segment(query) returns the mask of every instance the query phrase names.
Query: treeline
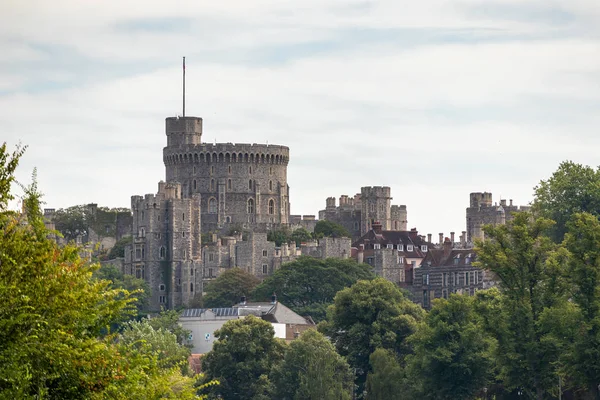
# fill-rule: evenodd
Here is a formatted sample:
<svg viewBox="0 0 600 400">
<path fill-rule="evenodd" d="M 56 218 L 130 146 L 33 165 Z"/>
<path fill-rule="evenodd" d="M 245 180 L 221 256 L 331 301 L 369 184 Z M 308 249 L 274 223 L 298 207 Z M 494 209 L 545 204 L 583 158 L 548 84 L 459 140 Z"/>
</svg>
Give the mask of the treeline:
<svg viewBox="0 0 600 400">
<path fill-rule="evenodd" d="M 353 398 L 381 400 L 406 399 L 600 399 L 600 185 L 600 171 L 565 161 L 552 176 L 535 188 L 535 199 L 531 213 L 517 213 L 508 225 L 485 227 L 486 240 L 476 244 L 478 266 L 494 274 L 499 286 L 470 296 L 456 295 L 434 301 L 431 310 L 427 312 L 409 300 L 407 295 L 390 282 L 372 276 L 350 261 L 338 261 L 337 271 L 332 260 L 318 261 L 306 259 L 287 265 L 259 285 L 242 289 L 262 301 L 274 290 L 281 301 L 301 313 L 313 313 L 319 317 L 318 333 L 306 334 L 287 348 L 280 346 L 266 325 L 252 319 L 227 323 L 216 335 L 215 347 L 205 358 L 206 379 L 218 379 L 222 383 L 207 390 L 212 398 L 261 399 L 336 399 Z M 206 288 L 209 293 L 221 283 L 218 279 Z M 336 273 L 347 276 L 337 281 L 330 279 Z M 237 302 L 238 292 L 231 302 Z"/>
</svg>

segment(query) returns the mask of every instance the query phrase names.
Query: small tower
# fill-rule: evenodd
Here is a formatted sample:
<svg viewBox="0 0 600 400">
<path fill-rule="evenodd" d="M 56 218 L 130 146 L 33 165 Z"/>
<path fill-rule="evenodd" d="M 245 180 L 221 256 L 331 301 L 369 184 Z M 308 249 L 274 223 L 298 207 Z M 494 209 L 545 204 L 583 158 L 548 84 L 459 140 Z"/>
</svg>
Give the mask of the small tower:
<svg viewBox="0 0 600 400">
<path fill-rule="evenodd" d="M 371 229 L 373 220 L 381 223 L 383 230 L 390 230 L 391 226 L 391 218 L 390 214 L 391 206 L 390 202 L 392 200 L 390 187 L 385 187 L 378 186 L 374 187 L 361 187 L 361 207 L 362 205 L 361 216 L 362 221 L 361 228 L 361 235 L 367 232 Z"/>
</svg>

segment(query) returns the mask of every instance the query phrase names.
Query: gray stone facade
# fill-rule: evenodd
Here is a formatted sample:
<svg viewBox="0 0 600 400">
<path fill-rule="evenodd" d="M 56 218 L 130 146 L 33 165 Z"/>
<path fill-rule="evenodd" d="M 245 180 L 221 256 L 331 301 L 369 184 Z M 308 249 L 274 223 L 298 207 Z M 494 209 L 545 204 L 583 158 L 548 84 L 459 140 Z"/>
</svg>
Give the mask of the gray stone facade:
<svg viewBox="0 0 600 400">
<path fill-rule="evenodd" d="M 509 199 L 509 204 L 507 204 L 505 198 L 501 200 L 499 205 L 496 203 L 492 204 L 492 193 L 486 192 L 475 192 L 470 194 L 470 204 L 466 211 L 466 229 L 467 241 L 471 243 L 475 240 L 484 238 L 483 226 L 488 224 L 497 225 L 506 223 L 513 219 L 513 213 L 527 211 L 531 210 L 529 206 L 519 206 L 513 205 L 513 201 Z"/>
</svg>

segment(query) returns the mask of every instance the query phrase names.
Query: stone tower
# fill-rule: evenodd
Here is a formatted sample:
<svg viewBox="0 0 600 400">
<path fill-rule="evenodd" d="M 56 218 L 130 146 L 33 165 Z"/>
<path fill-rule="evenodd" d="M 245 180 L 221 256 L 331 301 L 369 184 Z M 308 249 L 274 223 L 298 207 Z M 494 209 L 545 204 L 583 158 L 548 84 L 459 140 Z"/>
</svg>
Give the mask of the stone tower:
<svg viewBox="0 0 600 400">
<path fill-rule="evenodd" d="M 391 200 L 392 200 L 390 187 L 373 186 L 375 187 L 361 187 L 361 216 L 362 220 L 361 225 L 361 234 L 368 232 L 372 226 L 372 222 L 380 222 L 383 230 L 391 230 Z"/>
<path fill-rule="evenodd" d="M 466 217 L 467 241 L 472 242 L 476 239 L 484 239 L 483 227 L 488 224 L 497 225 L 506 223 L 507 219 L 511 219 L 510 214 L 508 217 L 503 205 L 506 206 L 505 201 L 501 201 L 501 205 L 492 205 L 492 193 L 486 192 L 475 192 L 470 194 L 470 205 L 466 210 Z M 522 208 L 512 206 L 512 199 L 510 205 L 511 211 L 518 211 Z"/>
<path fill-rule="evenodd" d="M 163 151 L 163 158 L 166 169 L 166 182 L 180 182 L 182 190 L 182 198 L 190 198 L 196 194 L 200 195 L 200 209 L 203 232 L 225 231 L 231 226 L 241 226 L 247 229 L 266 231 L 279 224 L 289 224 L 289 187 L 287 183 L 287 167 L 289 160 L 289 147 L 275 145 L 219 143 L 214 144 L 202 143 L 202 119 L 194 117 L 166 118 L 167 145 Z"/>
<path fill-rule="evenodd" d="M 132 196 L 131 203 L 133 214 L 133 241 L 129 258 L 125 272 L 147 281 L 151 290 L 150 309 L 157 311 L 162 307 L 173 308 L 188 304 L 196 293 L 202 293 L 201 281 L 201 256 L 199 195 L 182 198 L 181 184 L 160 182 L 157 195 Z"/>
<path fill-rule="evenodd" d="M 390 229 L 396 231 L 407 231 L 407 209 L 406 205 L 391 205 L 391 225 Z"/>
</svg>

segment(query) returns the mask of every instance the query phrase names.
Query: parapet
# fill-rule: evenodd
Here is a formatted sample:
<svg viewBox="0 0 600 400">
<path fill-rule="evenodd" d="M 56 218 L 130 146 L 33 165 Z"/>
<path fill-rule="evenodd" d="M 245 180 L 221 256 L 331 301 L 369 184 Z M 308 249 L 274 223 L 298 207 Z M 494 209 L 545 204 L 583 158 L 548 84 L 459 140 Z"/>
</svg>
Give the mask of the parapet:
<svg viewBox="0 0 600 400">
<path fill-rule="evenodd" d="M 492 205 L 492 193 L 488 192 L 472 192 L 474 193 L 470 193 L 470 206 L 471 208 L 475 208 L 483 206 L 484 207 L 488 207 Z"/>
<path fill-rule="evenodd" d="M 361 198 L 367 196 L 387 197 L 391 197 L 391 188 L 386 186 L 370 186 L 366 187 L 361 187 Z"/>
</svg>

